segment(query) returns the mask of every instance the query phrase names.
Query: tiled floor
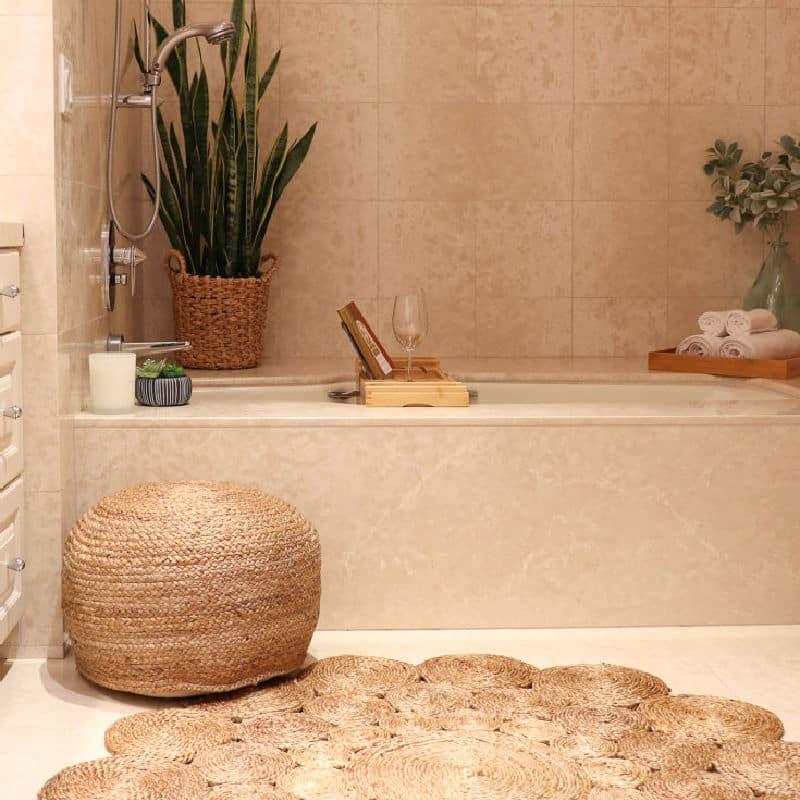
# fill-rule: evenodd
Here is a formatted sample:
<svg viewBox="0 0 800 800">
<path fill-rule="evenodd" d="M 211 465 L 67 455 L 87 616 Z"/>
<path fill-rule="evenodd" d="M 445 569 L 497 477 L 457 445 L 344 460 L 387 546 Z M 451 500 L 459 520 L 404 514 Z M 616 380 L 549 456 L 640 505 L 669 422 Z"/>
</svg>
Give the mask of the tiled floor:
<svg viewBox="0 0 800 800">
<path fill-rule="evenodd" d="M 315 637 L 310 651 L 316 658 L 343 653 L 382 655 L 413 661 L 448 652 L 492 652 L 516 656 L 539 666 L 606 661 L 646 669 L 665 679 L 674 692 L 707 693 L 738 698 L 766 706 L 777 713 L 786 724 L 786 739 L 800 739 L 800 626 L 788 627 L 679 628 L 639 629 L 356 632 L 319 632 Z M 77 676 L 72 660 L 46 662 L 35 660 L 0 662 L 0 797 L 4 800 L 32 800 L 45 780 L 67 764 L 104 755 L 103 732 L 118 716 L 167 703 L 99 690 Z"/>
</svg>

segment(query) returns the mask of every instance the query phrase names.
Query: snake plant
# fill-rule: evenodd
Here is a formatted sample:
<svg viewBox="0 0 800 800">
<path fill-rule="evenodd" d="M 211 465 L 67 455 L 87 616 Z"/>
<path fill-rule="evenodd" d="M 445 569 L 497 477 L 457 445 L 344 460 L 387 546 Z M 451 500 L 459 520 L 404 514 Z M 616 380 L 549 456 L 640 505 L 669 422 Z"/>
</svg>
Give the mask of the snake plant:
<svg viewBox="0 0 800 800">
<path fill-rule="evenodd" d="M 181 137 L 173 121 L 167 124 L 162 109 L 158 108 L 158 130 L 161 143 L 161 203 L 160 218 L 172 246 L 184 254 L 190 274 L 223 277 L 251 277 L 259 274 L 262 245 L 279 199 L 305 159 L 316 129 L 316 122 L 299 140 L 289 143 L 286 123 L 264 158 L 260 152 L 258 128 L 260 106 L 278 66 L 281 51 L 275 53 L 263 74 L 259 70 L 257 12 L 252 0 L 249 24 L 245 19 L 245 0 L 233 0 L 230 18 L 236 29 L 235 37 L 220 47 L 225 79 L 221 110 L 217 121 L 211 120 L 208 75 L 200 54 L 200 69 L 189 80 L 186 43 L 177 47 L 167 62 L 167 71 L 179 99 Z M 233 86 L 243 46 L 244 93 L 241 108 Z M 172 0 L 173 24 L 175 29 L 185 25 L 186 0 Z M 150 18 L 159 46 L 169 33 L 156 18 Z M 155 189 L 150 179 L 141 176 L 151 200 L 155 200 Z M 135 40 L 135 53 L 141 69 L 145 71 L 137 33 Z"/>
</svg>

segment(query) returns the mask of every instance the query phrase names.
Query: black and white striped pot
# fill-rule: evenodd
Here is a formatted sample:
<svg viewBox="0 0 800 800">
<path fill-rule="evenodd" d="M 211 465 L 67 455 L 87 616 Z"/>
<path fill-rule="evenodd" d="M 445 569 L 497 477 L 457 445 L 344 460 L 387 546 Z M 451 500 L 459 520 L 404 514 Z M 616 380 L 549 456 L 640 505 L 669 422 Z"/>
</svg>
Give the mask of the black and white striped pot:
<svg viewBox="0 0 800 800">
<path fill-rule="evenodd" d="M 175 378 L 157 378 L 153 379 L 137 377 L 135 385 L 136 398 L 141 405 L 163 407 L 184 405 L 188 403 L 192 394 L 192 380 L 187 376 Z"/>
</svg>

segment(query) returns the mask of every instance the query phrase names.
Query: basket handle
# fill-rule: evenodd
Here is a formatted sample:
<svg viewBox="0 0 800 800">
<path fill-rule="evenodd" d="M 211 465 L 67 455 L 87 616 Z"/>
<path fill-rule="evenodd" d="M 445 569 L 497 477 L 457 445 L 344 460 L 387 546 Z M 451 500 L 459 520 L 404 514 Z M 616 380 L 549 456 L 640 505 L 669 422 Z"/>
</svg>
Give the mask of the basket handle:
<svg viewBox="0 0 800 800">
<path fill-rule="evenodd" d="M 271 253 L 262 256 L 260 260 L 260 275 L 263 280 L 267 280 L 271 279 L 275 272 L 279 269 L 280 263 L 276 255 Z M 264 265 L 268 263 L 270 264 L 265 270 Z"/>
<path fill-rule="evenodd" d="M 186 274 L 187 270 L 186 259 L 180 251 L 173 249 L 165 254 L 164 263 L 165 268 L 169 273 L 169 271 Z M 177 261 L 177 266 L 175 265 L 174 261 Z"/>
</svg>

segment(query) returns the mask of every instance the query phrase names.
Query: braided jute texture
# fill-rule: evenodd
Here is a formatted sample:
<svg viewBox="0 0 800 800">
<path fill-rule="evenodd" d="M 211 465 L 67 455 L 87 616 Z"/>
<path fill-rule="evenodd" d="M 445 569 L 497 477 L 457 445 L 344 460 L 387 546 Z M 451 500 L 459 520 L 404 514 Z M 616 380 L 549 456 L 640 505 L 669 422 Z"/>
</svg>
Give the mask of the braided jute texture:
<svg viewBox="0 0 800 800">
<path fill-rule="evenodd" d="M 294 761 L 283 752 L 273 746 L 234 741 L 211 750 L 206 750 L 198 754 L 192 763 L 203 775 L 210 784 L 275 782 L 278 777 L 294 768 Z"/>
<path fill-rule="evenodd" d="M 698 769 L 707 770 L 711 769 L 720 749 L 711 742 L 705 742 L 656 731 L 631 731 L 618 739 L 617 748 L 620 756 L 645 764 L 654 769 L 663 769 L 667 768 L 690 770 Z"/>
<path fill-rule="evenodd" d="M 207 784 L 201 773 L 192 767 L 133 757 L 114 756 L 69 766 L 48 781 L 38 794 L 39 800 L 121 800 L 128 797 L 137 800 L 202 800 Z"/>
<path fill-rule="evenodd" d="M 617 665 L 601 664 L 585 664 L 543 669 L 535 677 L 533 689 L 542 705 L 559 706 L 592 705 L 632 707 L 648 698 L 667 694 L 669 690 L 665 682 L 646 672 Z"/>
<path fill-rule="evenodd" d="M 368 725 L 349 725 L 345 727 L 334 727 L 329 732 L 329 739 L 332 744 L 345 746 L 354 753 L 366 748 L 376 742 L 390 738 L 390 732 L 380 727 Z"/>
<path fill-rule="evenodd" d="M 581 768 L 589 778 L 594 786 L 605 788 L 637 788 L 650 776 L 651 770 L 646 766 L 623 758 L 609 757 L 601 757 L 599 758 L 591 758 L 580 761 Z"/>
<path fill-rule="evenodd" d="M 432 684 L 446 684 L 475 691 L 489 689 L 512 688 L 529 688 L 539 670 L 531 665 L 513 658 L 489 654 L 466 654 L 441 656 L 428 659 L 418 666 L 422 679 Z"/>
<path fill-rule="evenodd" d="M 304 704 L 305 712 L 335 725 L 375 725 L 383 718 L 395 713 L 394 707 L 387 701 L 374 696 L 345 693 L 340 693 L 320 696 Z"/>
<path fill-rule="evenodd" d="M 305 702 L 313 697 L 313 692 L 310 688 L 290 678 L 272 680 L 258 687 L 241 690 L 232 693 L 209 697 L 205 696 L 190 699 L 185 702 L 186 707 L 197 708 L 207 713 L 239 722 L 270 713 L 299 711 Z"/>
<path fill-rule="evenodd" d="M 784 735 L 783 724 L 773 713 L 761 707 L 740 701 L 704 695 L 672 695 L 648 700 L 642 703 L 638 710 L 649 727 L 657 731 L 677 733 L 719 743 L 738 738 L 760 738 L 766 740 L 778 740 Z"/>
<path fill-rule="evenodd" d="M 290 748 L 287 752 L 288 757 L 298 766 L 321 768 L 331 768 L 340 769 L 346 766 L 355 751 L 345 744 L 328 740 L 322 740 L 301 745 Z"/>
<path fill-rule="evenodd" d="M 63 606 L 66 625 L 73 642 L 78 670 L 89 680 L 108 688 L 156 696 L 181 696 L 231 690 L 296 670 L 302 665 L 319 615 L 320 583 L 320 544 L 317 532 L 297 510 L 281 500 L 250 487 L 220 482 L 165 482 L 133 486 L 101 500 L 78 521 L 66 540 L 63 567 Z"/>
<path fill-rule="evenodd" d="M 527 749 L 516 745 L 508 737 L 498 733 L 455 733 L 441 732 L 396 738 L 363 751 L 354 757 L 351 770 L 356 787 L 363 796 L 392 800 L 450 800 L 461 797 L 485 800 L 578 800 L 591 788 L 588 779 L 574 762 L 546 752 L 542 749 Z"/>
<path fill-rule="evenodd" d="M 385 698 L 398 712 L 428 716 L 459 711 L 472 708 L 475 697 L 470 691 L 450 687 L 445 685 L 431 685 L 423 683 L 411 683 L 391 690 L 386 693 Z"/>
<path fill-rule="evenodd" d="M 113 754 L 144 756 L 185 763 L 191 763 L 199 753 L 233 741 L 237 736 L 236 726 L 232 722 L 200 713 L 170 709 L 150 712 L 142 712 L 117 720 L 105 733 L 105 745 L 108 751 Z"/>
<path fill-rule="evenodd" d="M 419 680 L 419 673 L 413 665 L 404 662 L 386 658 L 349 655 L 343 655 L 322 659 L 309 666 L 300 674 L 299 679 L 301 683 L 310 685 L 316 693 L 321 695 L 334 693 L 353 692 L 382 695 L 390 690 Z"/>
<path fill-rule="evenodd" d="M 647 725 L 638 711 L 620 707 L 606 706 L 587 707 L 577 706 L 572 706 L 554 711 L 553 719 L 559 722 L 571 733 L 576 733 L 613 739 L 617 739 L 627 732 L 646 729 Z"/>
<path fill-rule="evenodd" d="M 726 776 L 706 771 L 672 770 L 662 770 L 652 774 L 642 785 L 639 790 L 645 800 L 751 800 L 755 796 L 746 785 L 740 781 Z"/>
<path fill-rule="evenodd" d="M 583 734 L 569 734 L 552 740 L 551 745 L 553 750 L 565 756 L 581 760 L 586 759 L 617 756 L 617 744 L 612 740 L 599 736 Z"/>
<path fill-rule="evenodd" d="M 748 785 L 750 789 L 759 794 L 787 795 L 800 798 L 800 742 L 769 742 L 749 740 L 741 740 L 724 745 L 713 762 L 720 773 L 738 778 Z"/>
<path fill-rule="evenodd" d="M 589 792 L 585 800 L 642 800 L 642 794 L 635 789 L 614 787 L 593 787 Z"/>
<path fill-rule="evenodd" d="M 553 710 L 552 706 L 545 706 L 540 703 L 537 694 L 531 690 L 525 689 L 496 689 L 483 691 L 473 694 L 470 704 L 476 709 L 508 719 L 519 715 L 534 716 L 544 720 L 552 719 Z"/>
<path fill-rule="evenodd" d="M 521 715 L 505 721 L 500 725 L 500 730 L 511 735 L 535 741 L 553 743 L 553 740 L 566 736 L 566 729 L 560 723 L 549 720 L 544 720 L 534 716 L 525 716 Z"/>
<path fill-rule="evenodd" d="M 202 800 L 296 800 L 296 796 L 274 788 L 268 783 L 258 784 L 227 784 L 210 787 L 206 794 L 202 796 Z"/>
<path fill-rule="evenodd" d="M 276 713 L 262 716 L 238 726 L 237 737 L 243 741 L 270 744 L 283 750 L 309 742 L 328 739 L 334 724 L 306 713 Z"/>
<path fill-rule="evenodd" d="M 361 800 L 362 796 L 357 794 L 351 780 L 350 774 L 341 769 L 314 767 L 299 767 L 278 779 L 277 787 L 288 792 L 293 796 L 302 800 Z"/>
</svg>

